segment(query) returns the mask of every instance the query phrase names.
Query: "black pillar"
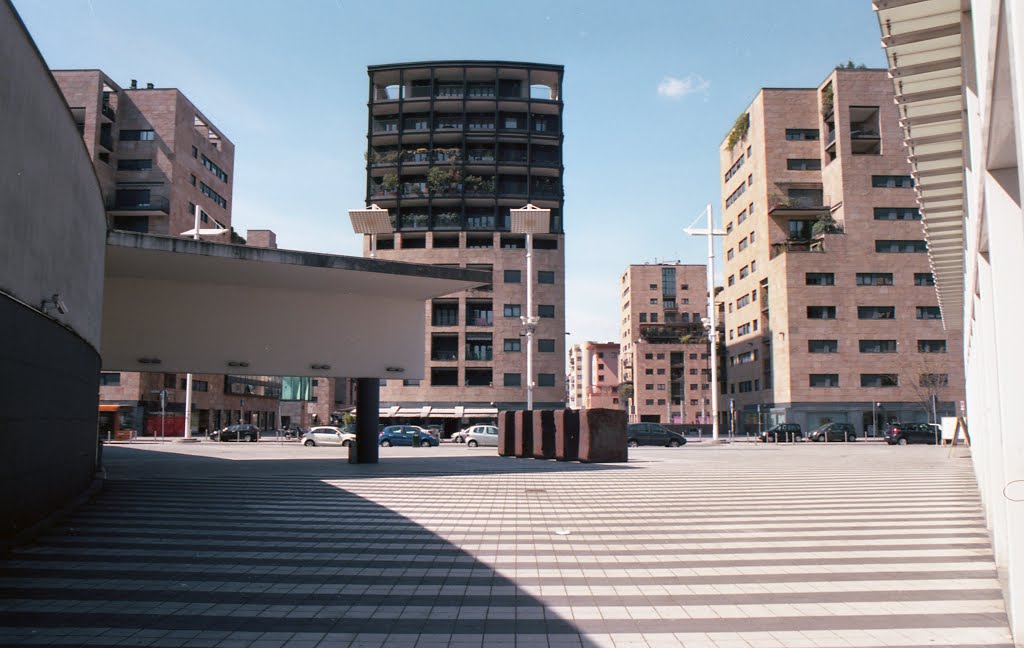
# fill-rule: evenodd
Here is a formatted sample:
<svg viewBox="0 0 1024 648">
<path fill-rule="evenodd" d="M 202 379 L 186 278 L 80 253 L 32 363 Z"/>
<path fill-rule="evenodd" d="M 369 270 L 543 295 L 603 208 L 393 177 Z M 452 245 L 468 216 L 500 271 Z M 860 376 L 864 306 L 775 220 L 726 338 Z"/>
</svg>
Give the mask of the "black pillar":
<svg viewBox="0 0 1024 648">
<path fill-rule="evenodd" d="M 357 455 L 358 463 L 379 463 L 379 448 L 378 444 L 379 434 L 378 428 L 379 418 L 379 389 L 380 381 L 376 378 L 357 378 L 356 383 L 356 403 L 357 417 L 356 421 Z"/>
</svg>

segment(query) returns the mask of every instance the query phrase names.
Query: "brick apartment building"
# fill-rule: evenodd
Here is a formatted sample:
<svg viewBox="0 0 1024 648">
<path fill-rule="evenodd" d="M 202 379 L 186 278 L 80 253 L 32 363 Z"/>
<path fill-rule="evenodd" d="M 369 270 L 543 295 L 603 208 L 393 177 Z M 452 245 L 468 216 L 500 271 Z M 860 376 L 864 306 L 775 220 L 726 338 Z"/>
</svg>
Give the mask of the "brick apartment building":
<svg viewBox="0 0 1024 648">
<path fill-rule="evenodd" d="M 181 91 L 151 86 L 122 88 L 100 70 L 54 70 L 53 75 L 77 123 L 95 170 L 105 200 L 109 228 L 174 236 L 194 228 L 196 204 L 201 208 L 201 228 L 227 228 L 227 233 L 205 237 L 208 241 L 246 243 L 231 227 L 234 145 Z M 276 376 L 194 375 L 192 429 L 201 432 L 244 420 L 268 429 L 278 426 L 282 379 Z M 185 374 L 153 372 L 104 372 L 101 376 L 100 403 L 108 418 L 116 414 L 126 428 L 156 433 L 161 427 L 159 392 L 166 391 L 168 416 L 163 426 L 168 434 L 182 434 L 184 424 Z M 286 405 L 287 417 L 297 424 L 328 421 L 335 404 L 335 380 L 314 380 L 310 401 Z M 277 248 L 274 233 L 265 229 L 248 232 L 249 245 Z"/>
<path fill-rule="evenodd" d="M 535 409 L 562 408 L 565 401 L 564 235 L 562 225 L 562 66 L 526 63 L 450 61 L 370 66 L 366 202 L 390 210 L 396 232 L 377 237 L 378 258 L 491 271 L 494 283 L 487 288 L 450 295 L 426 304 L 425 380 L 392 379 L 381 383 L 381 414 L 389 421 L 444 425 L 446 433 L 466 424 L 494 418 L 499 409 L 525 409 L 527 397 L 526 342 L 520 317 L 526 313 L 526 282 L 533 281 L 535 315 L 539 317 L 534 350 Z M 551 210 L 550 231 L 534 236 L 533 277 L 525 276 L 525 237 L 510 231 L 510 211 L 531 204 Z"/>
<path fill-rule="evenodd" d="M 633 394 L 629 409 L 630 422 L 707 423 L 712 422 L 710 354 L 702 318 L 707 317 L 707 269 L 705 265 L 667 264 L 630 265 L 620 279 L 620 339 L 619 374 L 621 383 L 632 383 Z"/>
<path fill-rule="evenodd" d="M 931 415 L 930 395 L 937 397 L 937 415 L 952 415 L 964 392 L 960 333 L 944 330 L 939 310 L 892 86 L 885 70 L 839 69 L 830 74 L 817 88 L 763 88 L 741 116 L 720 150 L 725 256 L 725 323 L 728 360 L 728 393 L 746 430 L 783 421 L 799 423 L 807 429 L 832 420 L 850 422 L 860 434 L 889 420 L 926 421 Z"/>
<path fill-rule="evenodd" d="M 568 399 L 567 408 L 572 409 L 594 409 L 598 408 L 619 409 L 624 407 L 619 398 L 618 392 L 619 380 L 619 344 L 612 342 L 597 342 L 589 341 L 571 346 L 568 356 Z"/>
</svg>

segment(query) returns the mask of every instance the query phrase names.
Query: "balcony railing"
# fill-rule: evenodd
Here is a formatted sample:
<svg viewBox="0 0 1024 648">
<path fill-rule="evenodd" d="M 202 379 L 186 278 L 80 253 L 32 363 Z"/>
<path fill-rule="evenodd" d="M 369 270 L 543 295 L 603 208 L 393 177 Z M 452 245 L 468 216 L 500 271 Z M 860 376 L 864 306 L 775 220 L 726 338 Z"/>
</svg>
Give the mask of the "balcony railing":
<svg viewBox="0 0 1024 648">
<path fill-rule="evenodd" d="M 434 215 L 434 229 L 459 229 L 461 225 L 461 218 L 460 214 L 452 212 L 447 212 Z"/>
<path fill-rule="evenodd" d="M 372 129 L 374 133 L 398 133 L 398 120 L 375 120 Z"/>
<path fill-rule="evenodd" d="M 783 242 L 775 243 L 771 244 L 771 251 L 770 258 L 774 258 L 780 254 L 793 252 L 798 253 L 821 253 L 825 252 L 824 238 L 821 237 L 813 239 L 789 239 Z"/>
<path fill-rule="evenodd" d="M 113 108 L 109 104 L 105 103 L 101 105 L 101 114 L 108 119 L 114 122 L 116 118 L 116 114 Z"/>
<path fill-rule="evenodd" d="M 168 197 L 156 196 L 145 200 L 128 200 L 124 199 L 118 200 L 113 197 L 107 200 L 105 206 L 108 211 L 127 211 L 156 212 L 169 213 L 169 201 Z"/>
</svg>

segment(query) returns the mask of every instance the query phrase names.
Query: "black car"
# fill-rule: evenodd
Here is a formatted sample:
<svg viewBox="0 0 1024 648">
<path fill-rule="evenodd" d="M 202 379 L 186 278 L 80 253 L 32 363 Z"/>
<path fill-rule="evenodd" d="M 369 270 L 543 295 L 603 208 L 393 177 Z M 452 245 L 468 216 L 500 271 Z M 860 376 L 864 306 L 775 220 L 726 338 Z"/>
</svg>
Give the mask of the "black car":
<svg viewBox="0 0 1024 648">
<path fill-rule="evenodd" d="M 627 430 L 627 446 L 632 447 L 643 445 L 678 447 L 686 444 L 687 440 L 685 436 L 667 429 L 655 423 L 637 423 L 628 425 Z"/>
<path fill-rule="evenodd" d="M 856 432 L 852 424 L 840 422 L 831 422 L 823 425 L 810 432 L 808 436 L 808 441 L 819 442 L 826 441 L 830 442 L 837 441 L 847 441 L 851 442 L 856 440 Z"/>
<path fill-rule="evenodd" d="M 888 428 L 884 431 L 883 436 L 886 442 L 890 445 L 906 445 L 910 443 L 936 444 L 936 426 L 926 423 L 891 423 Z"/>
<path fill-rule="evenodd" d="M 760 433 L 756 438 L 761 441 L 774 442 L 778 442 L 803 441 L 803 436 L 802 429 L 799 424 L 791 423 L 782 423 Z"/>
<path fill-rule="evenodd" d="M 213 441 L 240 441 L 255 442 L 259 440 L 260 436 L 260 430 L 256 425 L 248 424 L 236 424 L 222 429 L 210 432 L 209 439 Z"/>
</svg>

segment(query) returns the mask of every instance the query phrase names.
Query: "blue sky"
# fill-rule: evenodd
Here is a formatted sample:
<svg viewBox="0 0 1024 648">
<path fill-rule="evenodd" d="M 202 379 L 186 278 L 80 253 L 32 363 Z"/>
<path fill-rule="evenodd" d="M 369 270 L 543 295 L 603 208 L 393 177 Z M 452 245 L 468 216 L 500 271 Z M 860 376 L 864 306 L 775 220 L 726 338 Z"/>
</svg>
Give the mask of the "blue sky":
<svg viewBox="0 0 1024 648">
<path fill-rule="evenodd" d="M 506 3 L 470 0 L 368 2 L 364 0 L 248 0 L 139 2 L 135 0 L 13 0 L 50 68 L 100 68 L 125 87 L 131 79 L 181 89 L 236 145 L 233 223 L 238 230 L 273 228 L 281 247 L 358 256 L 361 244 L 348 225 L 346 210 L 363 204 L 367 65 L 436 59 L 499 59 L 564 64 L 566 289 L 568 342 L 618 339 L 618 278 L 629 264 L 659 261 L 706 262 L 706 241 L 690 239 L 682 232 L 710 201 L 719 209 L 718 147 L 733 122 L 761 86 L 815 87 L 836 64 L 852 59 L 872 67 L 885 66 L 870 0 L 599 1 L 555 0 Z"/>
</svg>

